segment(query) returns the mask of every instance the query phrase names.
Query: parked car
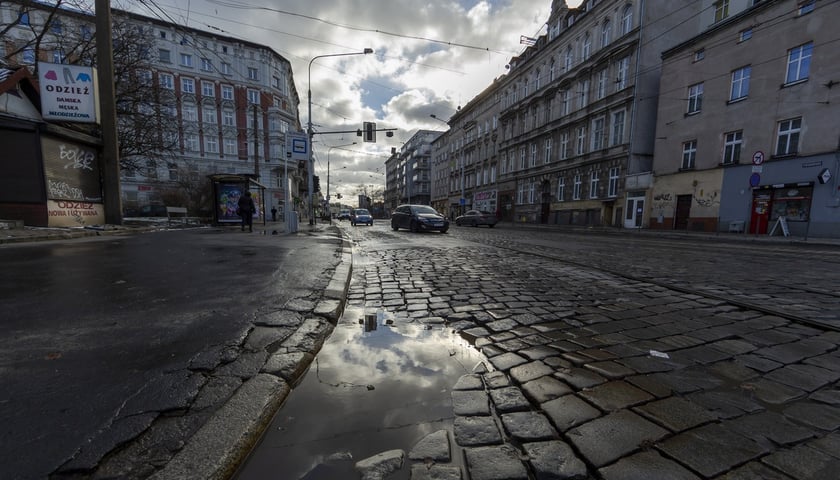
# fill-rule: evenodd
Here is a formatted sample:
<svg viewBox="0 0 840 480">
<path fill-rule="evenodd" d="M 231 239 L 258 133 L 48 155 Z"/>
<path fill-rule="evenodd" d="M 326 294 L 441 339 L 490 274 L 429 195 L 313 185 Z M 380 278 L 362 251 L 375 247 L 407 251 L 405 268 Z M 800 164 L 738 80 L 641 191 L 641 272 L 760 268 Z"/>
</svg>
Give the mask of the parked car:
<svg viewBox="0 0 840 480">
<path fill-rule="evenodd" d="M 351 211 L 348 209 L 341 209 L 337 217 L 335 217 L 339 220 L 351 220 Z"/>
<path fill-rule="evenodd" d="M 494 213 L 476 210 L 469 210 L 463 215 L 456 218 L 454 223 L 458 226 L 467 225 L 475 226 L 486 225 L 491 228 L 499 221 Z"/>
<path fill-rule="evenodd" d="M 446 233 L 449 227 L 449 220 L 431 207 L 426 205 L 401 205 L 396 208 L 391 217 L 391 226 L 392 230 L 396 231 L 400 228 L 408 229 L 413 232 L 424 231 L 439 231 L 442 233 Z"/>
<path fill-rule="evenodd" d="M 373 223 L 373 217 L 367 209 L 354 209 L 351 215 L 351 224 L 354 226 L 360 224 L 366 224 L 372 227 Z"/>
</svg>

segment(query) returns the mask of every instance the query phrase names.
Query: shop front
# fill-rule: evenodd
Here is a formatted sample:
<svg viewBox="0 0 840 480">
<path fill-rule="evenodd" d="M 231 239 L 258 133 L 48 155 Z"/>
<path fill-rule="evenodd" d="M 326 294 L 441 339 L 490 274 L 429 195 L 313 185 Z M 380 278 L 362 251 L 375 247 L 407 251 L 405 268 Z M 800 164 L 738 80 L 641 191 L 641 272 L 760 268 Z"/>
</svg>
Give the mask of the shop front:
<svg viewBox="0 0 840 480">
<path fill-rule="evenodd" d="M 774 185 L 761 187 L 753 190 L 753 199 L 749 233 L 764 234 L 771 232 L 773 225 L 783 216 L 791 231 L 804 236 L 806 229 L 806 225 L 809 220 L 814 186 L 813 182 L 804 183 Z"/>
</svg>

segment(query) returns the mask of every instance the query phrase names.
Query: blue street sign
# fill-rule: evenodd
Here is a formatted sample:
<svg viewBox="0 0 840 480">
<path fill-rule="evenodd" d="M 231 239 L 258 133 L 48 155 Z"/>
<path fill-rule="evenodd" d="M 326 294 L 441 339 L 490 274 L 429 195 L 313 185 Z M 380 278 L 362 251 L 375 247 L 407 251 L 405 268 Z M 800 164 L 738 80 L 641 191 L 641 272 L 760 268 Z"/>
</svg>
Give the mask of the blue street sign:
<svg viewBox="0 0 840 480">
<path fill-rule="evenodd" d="M 752 173 L 751 177 L 750 175 L 749 183 L 751 187 L 758 187 L 760 184 L 760 174 L 758 173 Z"/>
</svg>

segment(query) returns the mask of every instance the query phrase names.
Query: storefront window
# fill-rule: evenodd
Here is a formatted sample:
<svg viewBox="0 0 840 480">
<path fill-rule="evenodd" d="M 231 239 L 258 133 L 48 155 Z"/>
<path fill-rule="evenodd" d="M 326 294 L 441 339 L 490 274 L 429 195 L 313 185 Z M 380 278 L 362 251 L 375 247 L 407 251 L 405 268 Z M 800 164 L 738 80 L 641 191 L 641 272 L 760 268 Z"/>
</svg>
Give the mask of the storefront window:
<svg viewBox="0 0 840 480">
<path fill-rule="evenodd" d="M 775 189 L 774 191 L 770 221 L 774 221 L 783 215 L 789 221 L 809 221 L 809 216 L 813 186 L 797 186 Z"/>
</svg>

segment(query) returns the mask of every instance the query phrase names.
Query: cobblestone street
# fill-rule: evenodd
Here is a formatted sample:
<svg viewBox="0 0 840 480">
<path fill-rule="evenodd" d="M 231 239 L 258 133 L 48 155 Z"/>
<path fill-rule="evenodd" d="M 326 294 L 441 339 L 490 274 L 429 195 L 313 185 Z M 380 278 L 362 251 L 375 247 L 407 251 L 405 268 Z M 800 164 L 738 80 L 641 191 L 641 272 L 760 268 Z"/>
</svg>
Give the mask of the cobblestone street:
<svg viewBox="0 0 840 480">
<path fill-rule="evenodd" d="M 836 248 L 704 239 L 670 239 L 515 230 L 454 228 L 446 235 L 392 232 L 383 226 L 343 229 L 353 242 L 354 272 L 347 304 L 369 308 L 383 307 L 398 322 L 444 322 L 474 343 L 487 358 L 486 367 L 462 378 L 452 390 L 454 446 L 462 451 L 472 480 L 546 478 L 657 479 L 834 479 L 840 467 L 840 332 L 840 291 L 837 274 L 840 257 Z M 432 467 L 416 469 L 411 478 L 437 478 Z"/>
</svg>

